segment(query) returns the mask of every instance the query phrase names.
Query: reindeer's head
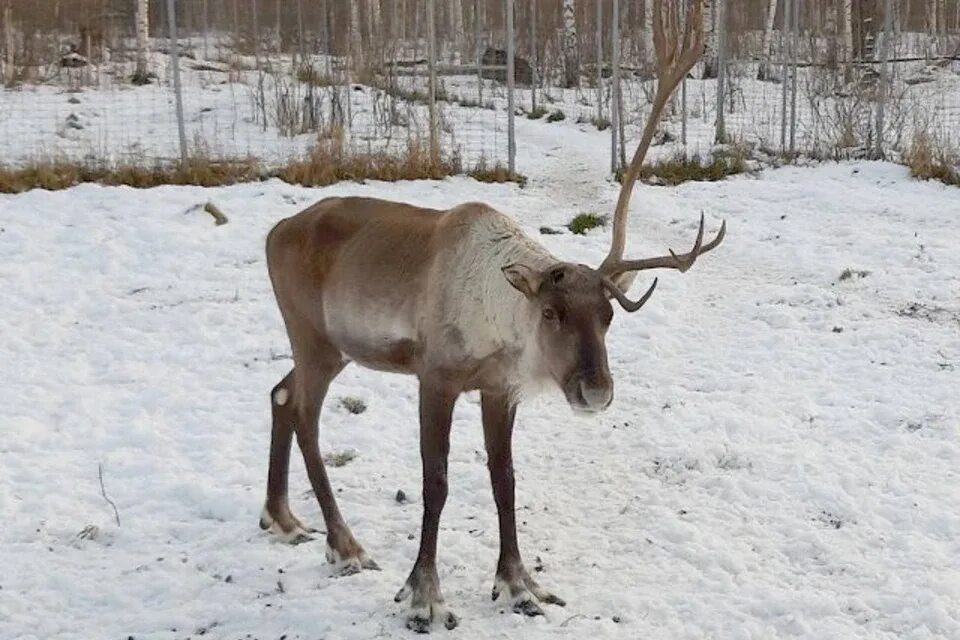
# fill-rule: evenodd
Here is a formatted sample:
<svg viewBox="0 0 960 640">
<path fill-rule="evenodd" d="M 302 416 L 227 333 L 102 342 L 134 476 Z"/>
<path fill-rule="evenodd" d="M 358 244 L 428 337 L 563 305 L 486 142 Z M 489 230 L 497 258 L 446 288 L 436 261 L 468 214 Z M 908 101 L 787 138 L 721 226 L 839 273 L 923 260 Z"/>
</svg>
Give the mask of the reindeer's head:
<svg viewBox="0 0 960 640">
<path fill-rule="evenodd" d="M 630 197 L 663 109 L 672 92 L 697 61 L 703 51 L 702 0 L 690 3 L 682 31 L 678 21 L 678 11 L 675 2 L 654 1 L 654 41 L 657 58 L 658 89 L 640 144 L 625 175 L 613 219 L 613 239 L 608 255 L 597 269 L 570 263 L 559 263 L 541 271 L 522 264 L 511 264 L 502 269 L 510 284 L 525 296 L 539 314 L 536 338 L 547 370 L 563 391 L 569 404 L 576 410 L 596 412 L 605 410 L 613 400 L 613 383 L 608 367 L 605 337 L 613 316 L 610 298 L 614 299 L 628 312 L 638 311 L 651 296 L 657 284 L 656 278 L 639 301 L 627 299 L 626 293 L 638 272 L 646 269 L 671 268 L 684 272 L 692 266 L 697 257 L 719 245 L 725 234 L 725 222 L 710 243 L 703 244 L 704 220 L 702 214 L 696 240 L 690 252 L 678 255 L 671 248 L 669 255 L 636 260 L 623 260 L 626 235 L 626 219 Z"/>
</svg>

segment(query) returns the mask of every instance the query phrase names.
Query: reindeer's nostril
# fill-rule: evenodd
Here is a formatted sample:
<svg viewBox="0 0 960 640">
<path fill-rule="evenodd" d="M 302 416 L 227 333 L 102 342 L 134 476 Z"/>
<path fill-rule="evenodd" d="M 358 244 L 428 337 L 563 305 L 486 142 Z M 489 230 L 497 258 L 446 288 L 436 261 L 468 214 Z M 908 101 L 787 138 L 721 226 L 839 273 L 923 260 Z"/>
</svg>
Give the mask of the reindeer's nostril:
<svg viewBox="0 0 960 640">
<path fill-rule="evenodd" d="M 581 395 L 588 406 L 594 410 L 604 410 L 611 404 L 613 396 L 613 391 L 611 386 L 607 385 L 598 385 L 596 386 L 587 384 L 581 380 L 580 385 Z"/>
</svg>

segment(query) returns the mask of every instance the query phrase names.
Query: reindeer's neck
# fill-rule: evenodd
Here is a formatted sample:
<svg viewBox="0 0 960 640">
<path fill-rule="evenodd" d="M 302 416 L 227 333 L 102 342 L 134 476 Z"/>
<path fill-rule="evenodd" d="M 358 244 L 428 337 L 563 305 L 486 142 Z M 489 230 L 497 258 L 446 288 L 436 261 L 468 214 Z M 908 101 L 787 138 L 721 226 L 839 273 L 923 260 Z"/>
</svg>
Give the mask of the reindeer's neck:
<svg viewBox="0 0 960 640">
<path fill-rule="evenodd" d="M 543 247 L 524 234 L 517 224 L 502 214 L 488 209 L 487 214 L 472 221 L 455 256 L 451 256 L 447 285 L 452 299 L 458 299 L 467 303 L 444 305 L 444 325 L 456 327 L 464 339 L 466 352 L 479 357 L 500 353 L 508 364 L 508 386 L 516 390 L 527 389 L 537 384 L 542 375 L 536 332 L 540 314 L 523 295 L 511 286 L 502 272 L 504 266 L 514 263 L 521 263 L 540 271 L 560 261 Z"/>
</svg>

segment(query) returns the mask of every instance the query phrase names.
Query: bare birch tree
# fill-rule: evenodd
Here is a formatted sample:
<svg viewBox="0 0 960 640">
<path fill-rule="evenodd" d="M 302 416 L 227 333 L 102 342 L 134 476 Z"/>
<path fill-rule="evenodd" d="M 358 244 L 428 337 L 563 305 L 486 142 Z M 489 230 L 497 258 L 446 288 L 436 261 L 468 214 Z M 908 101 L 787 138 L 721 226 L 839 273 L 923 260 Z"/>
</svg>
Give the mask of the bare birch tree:
<svg viewBox="0 0 960 640">
<path fill-rule="evenodd" d="M 854 50 L 853 43 L 853 21 L 852 0 L 842 0 L 842 18 L 843 26 L 842 59 L 845 66 L 845 76 L 848 81 L 852 70 Z"/>
<path fill-rule="evenodd" d="M 704 0 L 703 7 L 705 19 L 705 45 L 703 58 L 702 79 L 717 78 L 718 66 L 717 58 L 719 38 L 719 29 L 724 27 L 717 22 L 722 14 L 722 4 L 724 0 Z"/>
<path fill-rule="evenodd" d="M 575 0 L 563 0 L 563 24 L 564 85 L 568 88 L 579 86 L 580 73 L 579 66 L 579 47 L 576 24 L 576 13 Z"/>
<path fill-rule="evenodd" d="M 762 41 L 761 60 L 758 70 L 758 80 L 768 80 L 770 77 L 770 57 L 775 18 L 777 10 L 778 0 L 767 0 L 768 7 L 765 27 Z"/>
</svg>

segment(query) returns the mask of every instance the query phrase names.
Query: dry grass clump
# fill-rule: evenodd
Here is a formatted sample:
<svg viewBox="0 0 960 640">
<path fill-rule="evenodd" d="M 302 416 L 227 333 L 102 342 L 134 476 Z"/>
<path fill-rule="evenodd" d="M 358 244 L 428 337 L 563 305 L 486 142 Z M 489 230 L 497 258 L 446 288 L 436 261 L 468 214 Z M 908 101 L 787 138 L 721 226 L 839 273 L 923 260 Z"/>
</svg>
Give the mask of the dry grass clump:
<svg viewBox="0 0 960 640">
<path fill-rule="evenodd" d="M 18 193 L 37 188 L 51 190 L 65 189 L 84 182 L 94 182 L 106 185 L 126 185 L 138 188 L 147 188 L 163 185 L 184 185 L 217 186 L 257 180 L 265 177 L 262 167 L 256 160 L 248 158 L 234 159 L 212 159 L 205 156 L 198 156 L 189 159 L 185 164 L 178 163 L 146 165 L 124 164 L 115 165 L 79 163 L 65 159 L 52 159 L 31 161 L 25 165 L 13 167 L 0 166 L 0 193 Z"/>
<path fill-rule="evenodd" d="M 903 162 L 909 167 L 911 176 L 918 179 L 927 180 L 937 180 L 947 185 L 960 186 L 960 150 L 951 150 L 924 132 L 920 132 L 914 137 L 910 146 L 903 154 Z"/>
<path fill-rule="evenodd" d="M 718 181 L 728 176 L 748 172 L 745 152 L 738 148 L 714 151 L 709 158 L 705 159 L 698 154 L 689 155 L 685 152 L 680 152 L 669 158 L 644 165 L 641 169 L 640 179 L 649 182 L 673 186 L 689 181 Z M 622 178 L 618 175 L 618 181 Z"/>
<path fill-rule="evenodd" d="M 497 183 L 514 182 L 524 187 L 527 181 L 526 177 L 516 172 L 511 172 L 509 168 L 498 162 L 492 165 L 481 159 L 478 165 L 468 171 L 466 174 L 479 182 L 490 183 Z"/>
<path fill-rule="evenodd" d="M 499 164 L 489 165 L 484 161 L 466 171 L 457 155 L 444 155 L 432 150 L 426 141 L 413 140 L 399 153 L 355 151 L 346 144 L 342 131 L 334 130 L 306 153 L 279 167 L 268 169 L 256 158 L 214 159 L 205 151 L 189 159 L 186 163 L 90 164 L 62 158 L 40 159 L 18 166 L 0 166 L 0 193 L 18 193 L 33 189 L 61 190 L 86 182 L 147 188 L 164 185 L 222 186 L 277 177 L 289 183 L 310 187 L 324 186 L 343 181 L 381 180 L 386 181 L 437 179 L 465 173 L 480 182 L 516 182 L 522 186 L 527 179 Z"/>
<path fill-rule="evenodd" d="M 403 154 L 393 155 L 382 152 L 357 152 L 347 148 L 342 134 L 335 134 L 329 139 L 318 142 L 306 155 L 290 162 L 276 171 L 276 176 L 289 183 L 310 187 L 327 185 L 344 180 L 360 181 L 369 180 L 395 181 L 402 180 L 437 179 L 460 173 L 462 168 L 458 157 L 445 157 L 429 148 L 428 144 L 418 140 L 411 140 Z"/>
</svg>

